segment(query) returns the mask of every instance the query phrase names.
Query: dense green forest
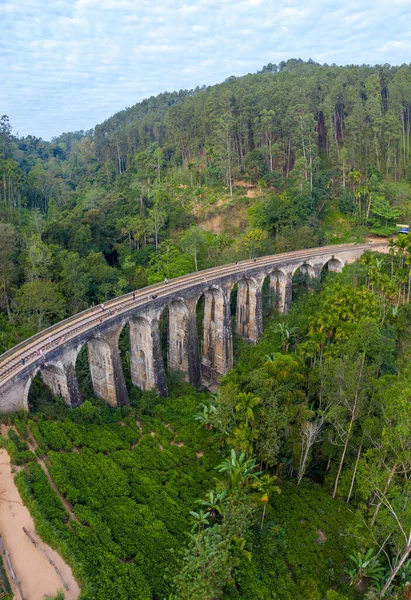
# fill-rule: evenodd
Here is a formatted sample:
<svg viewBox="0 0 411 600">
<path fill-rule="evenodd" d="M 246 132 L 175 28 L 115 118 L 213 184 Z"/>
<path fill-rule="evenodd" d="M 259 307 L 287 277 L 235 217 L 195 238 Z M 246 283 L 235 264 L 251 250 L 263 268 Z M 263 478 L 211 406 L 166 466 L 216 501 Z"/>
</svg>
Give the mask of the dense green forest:
<svg viewBox="0 0 411 600">
<path fill-rule="evenodd" d="M 235 339 L 235 368 L 224 377 L 217 395 L 196 391 L 170 375 L 170 398 L 140 392 L 128 381 L 130 407 L 111 408 L 92 397 L 87 361 L 81 354 L 76 367 L 85 402 L 75 410 L 50 397 L 38 377 L 30 390 L 30 413 L 2 417 L 10 427 L 5 443 L 14 464 L 22 466 L 16 478 L 22 496 L 33 514 L 39 534 L 65 557 L 82 586 L 81 600 L 295 600 L 411 599 L 410 422 L 411 238 L 401 235 L 390 241 L 390 255 L 368 254 L 339 274 L 327 273 L 314 293 L 303 280 L 294 280 L 293 309 L 284 317 L 266 307 L 265 333 L 254 346 Z M 0 119 L 0 352 L 50 324 L 91 305 L 162 279 L 248 257 L 393 234 L 397 223 L 411 221 L 410 121 L 411 66 L 330 66 L 291 60 L 212 87 L 162 94 L 118 113 L 90 132 L 65 133 L 49 142 L 32 137 L 16 138 L 6 115 Z M 42 458 L 60 493 L 52 489 L 38 459 Z M 126 334 L 119 340 L 125 368 L 128 357 Z"/>
<path fill-rule="evenodd" d="M 16 138 L 6 115 L 0 121 L 0 351 L 53 322 L 97 302 L 159 280 L 254 255 L 362 239 L 368 233 L 384 235 L 394 232 L 396 221 L 410 222 L 410 136 L 411 66 L 326 66 L 294 59 L 279 65 L 268 65 L 258 73 L 228 80 L 207 88 L 161 94 L 120 112 L 88 132 L 65 133 L 49 142 L 34 137 Z"/>
</svg>

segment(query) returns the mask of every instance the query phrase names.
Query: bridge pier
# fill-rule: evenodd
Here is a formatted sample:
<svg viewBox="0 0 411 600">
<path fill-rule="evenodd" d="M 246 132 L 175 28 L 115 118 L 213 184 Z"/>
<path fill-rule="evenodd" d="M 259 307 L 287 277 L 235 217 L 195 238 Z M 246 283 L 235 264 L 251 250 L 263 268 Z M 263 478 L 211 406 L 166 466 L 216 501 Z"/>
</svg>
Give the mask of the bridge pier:
<svg viewBox="0 0 411 600">
<path fill-rule="evenodd" d="M 104 400 L 112 406 L 120 406 L 128 404 L 128 395 L 119 352 L 118 342 L 122 327 L 120 326 L 102 333 L 88 341 L 87 345 L 89 364 L 93 389 L 96 396 Z"/>
<path fill-rule="evenodd" d="M 167 396 L 168 392 L 160 340 L 159 325 L 160 310 L 146 311 L 143 316 L 135 317 L 131 318 L 129 323 L 130 331 L 130 362 L 132 383 L 144 391 L 156 389 L 160 395 Z"/>
<path fill-rule="evenodd" d="M 77 350 L 69 349 L 60 356 L 58 361 L 46 362 L 40 369 L 43 381 L 50 391 L 52 395 L 62 397 L 69 406 L 73 407 L 77 407 L 82 403 L 82 399 L 76 374 L 75 366 L 77 355 Z"/>
<path fill-rule="evenodd" d="M 217 383 L 221 377 L 231 369 L 233 365 L 233 354 L 231 324 L 230 295 L 232 284 L 229 284 L 220 288 L 213 288 L 206 291 L 204 295 L 205 297 L 203 327 L 203 349 L 201 365 L 202 380 L 205 385 L 212 383 Z"/>
<path fill-rule="evenodd" d="M 36 372 L 24 372 L 10 381 L 9 383 L 3 386 L 0 391 L 0 401 L 1 413 L 17 412 L 22 410 L 27 411 L 28 409 L 28 393 Z"/>
<path fill-rule="evenodd" d="M 172 302 L 169 306 L 168 348 L 168 371 L 179 371 L 185 374 L 185 379 L 188 380 L 189 367 L 188 346 L 188 328 L 189 314 L 187 306 L 182 302 L 178 300 Z"/>
<path fill-rule="evenodd" d="M 263 329 L 262 290 L 264 275 L 253 279 L 244 279 L 238 282 L 236 315 L 236 334 L 246 340 L 256 343 L 261 336 Z"/>
<path fill-rule="evenodd" d="M 188 318 L 187 329 L 188 333 L 187 342 L 188 364 L 188 370 L 189 382 L 198 390 L 202 390 L 202 379 L 200 358 L 198 332 L 197 325 L 197 304 L 198 298 L 196 297 L 185 300 L 188 308 Z"/>
<path fill-rule="evenodd" d="M 169 306 L 168 354 L 168 371 L 179 371 L 185 374 L 185 380 L 189 382 L 197 389 L 201 389 L 201 376 L 199 355 L 196 313 L 196 299 L 192 298 L 183 302 L 179 300 L 173 301 Z"/>
<path fill-rule="evenodd" d="M 270 286 L 273 292 L 278 311 L 281 314 L 285 314 L 290 310 L 292 302 L 292 272 L 284 272 L 281 270 L 276 270 L 270 274 Z"/>
</svg>

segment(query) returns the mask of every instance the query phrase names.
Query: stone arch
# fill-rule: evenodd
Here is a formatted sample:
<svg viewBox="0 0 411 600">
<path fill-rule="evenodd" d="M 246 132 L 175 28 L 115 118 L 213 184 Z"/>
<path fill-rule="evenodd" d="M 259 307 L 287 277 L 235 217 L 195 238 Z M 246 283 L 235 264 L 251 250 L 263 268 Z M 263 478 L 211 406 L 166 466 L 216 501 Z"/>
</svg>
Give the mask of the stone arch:
<svg viewBox="0 0 411 600">
<path fill-rule="evenodd" d="M 321 274 L 323 271 L 334 272 L 341 272 L 342 268 L 343 268 L 344 264 L 341 260 L 333 256 L 323 264 L 321 270 Z"/>
<path fill-rule="evenodd" d="M 220 287 L 216 285 L 212 284 L 206 288 L 197 296 L 195 300 L 195 303 L 197 306 L 202 297 L 206 295 L 207 294 L 212 294 L 216 296 L 216 297 L 220 297 L 224 296 L 224 290 Z"/>
<path fill-rule="evenodd" d="M 31 386 L 37 375 L 40 374 L 43 383 L 52 396 L 63 398 L 67 405 L 71 407 L 76 407 L 80 405 L 82 401 L 75 372 L 75 365 L 73 361 L 73 354 L 70 350 L 60 355 L 60 360 L 43 360 L 34 370 L 27 380 L 24 392 L 24 403 L 28 405 L 28 400 Z"/>
<path fill-rule="evenodd" d="M 127 318 L 119 325 L 115 325 L 98 332 L 92 337 L 87 339 L 87 348 L 91 379 L 95 395 L 113 406 L 121 406 L 129 403 L 126 384 L 120 356 L 119 345 L 119 338 Z"/>
<path fill-rule="evenodd" d="M 295 266 L 292 272 L 291 287 L 291 299 L 293 299 L 299 294 L 304 291 L 313 291 L 317 277 L 317 272 L 315 267 L 309 261 L 305 261 L 296 266 Z"/>
<path fill-rule="evenodd" d="M 204 322 L 206 307 L 208 315 L 207 319 L 215 324 L 215 305 L 216 297 L 221 301 L 225 298 L 222 289 L 214 285 L 211 285 L 203 290 L 194 300 L 196 315 L 199 343 L 199 349 L 200 361 L 204 352 Z"/>
<path fill-rule="evenodd" d="M 298 271 L 299 271 L 304 275 L 309 277 L 310 278 L 314 278 L 316 275 L 314 266 L 307 261 L 304 261 L 298 265 L 293 268 L 292 273 L 292 277 L 294 277 L 297 272 Z"/>
<path fill-rule="evenodd" d="M 22 396 L 23 398 L 23 408 L 28 411 L 28 402 L 30 390 L 34 380 L 39 373 L 41 374 L 41 370 L 39 365 L 29 376 L 24 384 Z"/>
</svg>

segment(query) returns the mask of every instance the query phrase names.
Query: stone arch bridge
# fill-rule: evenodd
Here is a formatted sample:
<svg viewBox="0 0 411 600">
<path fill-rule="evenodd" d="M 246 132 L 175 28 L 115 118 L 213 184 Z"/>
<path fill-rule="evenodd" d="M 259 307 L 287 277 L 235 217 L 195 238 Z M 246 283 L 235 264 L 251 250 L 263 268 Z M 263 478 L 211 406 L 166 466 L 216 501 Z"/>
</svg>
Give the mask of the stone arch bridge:
<svg viewBox="0 0 411 600">
<path fill-rule="evenodd" d="M 28 409 L 28 393 L 34 377 L 40 372 L 44 382 L 53 394 L 64 398 L 70 406 L 78 406 L 82 401 L 77 380 L 75 367 L 78 353 L 86 344 L 94 394 L 112 405 L 123 405 L 128 403 L 127 389 L 121 363 L 118 342 L 122 329 L 128 323 L 130 334 L 130 366 L 132 383 L 144 390 L 156 389 L 162 395 L 167 395 L 167 385 L 160 340 L 159 323 L 162 312 L 168 307 L 168 337 L 167 360 L 169 371 L 179 371 L 197 388 L 217 382 L 233 365 L 230 293 L 237 283 L 237 300 L 234 332 L 250 342 L 256 342 L 263 330 L 262 307 L 262 285 L 267 276 L 280 312 L 287 312 L 291 305 L 293 275 L 298 269 L 312 279 L 318 278 L 325 266 L 332 271 L 340 271 L 345 264 L 352 263 L 366 250 L 387 251 L 386 242 L 360 245 L 350 244 L 317 248 L 275 255 L 217 267 L 177 278 L 167 283 L 157 284 L 108 301 L 104 310 L 99 306 L 85 310 L 31 337 L 0 356 L 0 413 Z M 201 357 L 196 315 L 197 302 L 204 296 L 204 309 Z"/>
</svg>

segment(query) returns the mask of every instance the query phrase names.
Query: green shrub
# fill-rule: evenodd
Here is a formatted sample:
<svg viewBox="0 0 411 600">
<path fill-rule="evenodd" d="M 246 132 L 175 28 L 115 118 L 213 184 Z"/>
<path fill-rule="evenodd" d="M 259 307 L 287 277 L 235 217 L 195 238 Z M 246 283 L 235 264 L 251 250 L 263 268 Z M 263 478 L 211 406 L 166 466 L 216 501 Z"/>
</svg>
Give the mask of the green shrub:
<svg viewBox="0 0 411 600">
<path fill-rule="evenodd" d="M 35 460 L 35 455 L 29 449 L 27 443 L 21 440 L 14 430 L 9 430 L 8 435 L 8 439 L 6 443 L 6 447 L 9 453 L 11 461 L 14 465 L 22 465 Z"/>
</svg>

